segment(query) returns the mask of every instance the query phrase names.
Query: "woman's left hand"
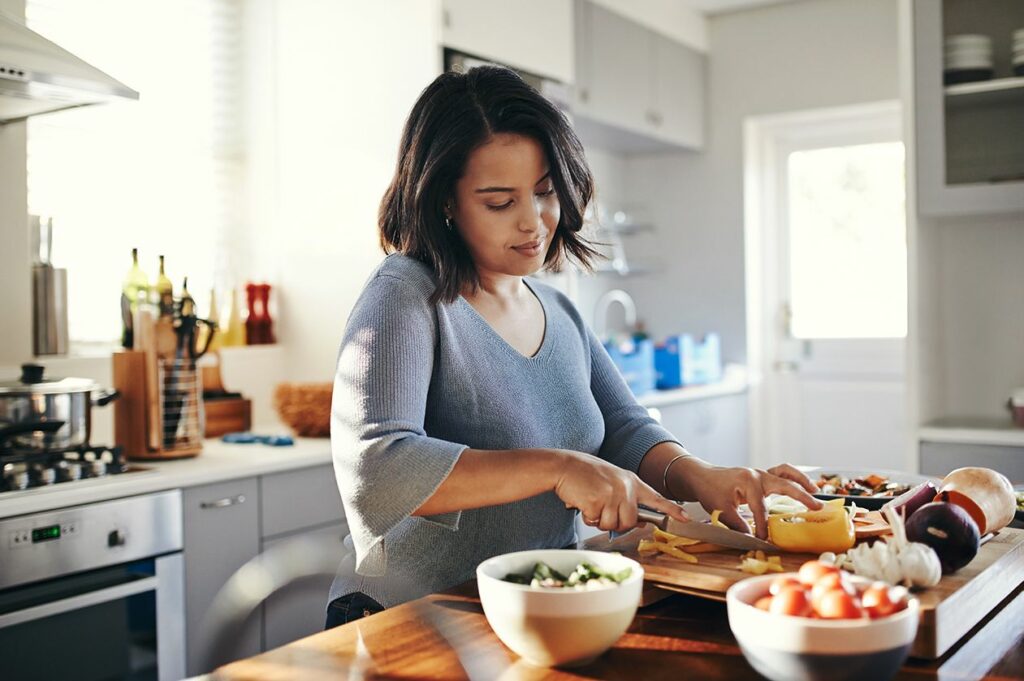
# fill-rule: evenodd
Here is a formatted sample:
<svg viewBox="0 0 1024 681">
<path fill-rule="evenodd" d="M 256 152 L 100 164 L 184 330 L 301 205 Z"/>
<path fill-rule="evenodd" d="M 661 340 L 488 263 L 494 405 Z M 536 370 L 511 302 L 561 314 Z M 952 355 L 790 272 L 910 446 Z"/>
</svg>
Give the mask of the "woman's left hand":
<svg viewBox="0 0 1024 681">
<path fill-rule="evenodd" d="M 679 466 L 686 487 L 693 491 L 692 495 L 709 512 L 721 510 L 720 520 L 729 527 L 740 532 L 749 533 L 749 527 L 737 512 L 737 506 L 746 503 L 754 516 L 756 537 L 767 539 L 767 512 L 764 501 L 765 496 L 774 493 L 786 495 L 815 510 L 822 507 L 822 503 L 810 495 L 818 491 L 811 479 L 790 464 L 783 464 L 764 470 L 740 467 L 717 467 L 693 459 L 703 465 Z"/>
</svg>

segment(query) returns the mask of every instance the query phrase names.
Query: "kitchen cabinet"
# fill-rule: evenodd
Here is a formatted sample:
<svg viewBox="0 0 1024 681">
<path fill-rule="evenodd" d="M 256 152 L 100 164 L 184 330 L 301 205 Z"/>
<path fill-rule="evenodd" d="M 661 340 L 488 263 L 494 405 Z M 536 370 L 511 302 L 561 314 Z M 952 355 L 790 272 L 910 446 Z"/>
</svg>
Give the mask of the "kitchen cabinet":
<svg viewBox="0 0 1024 681">
<path fill-rule="evenodd" d="M 965 443 L 931 442 L 925 441 L 920 443 L 920 470 L 922 474 L 943 477 L 953 470 L 967 466 L 976 466 L 994 469 L 1006 475 L 1012 482 L 1019 483 L 1024 482 L 1024 447 Z"/>
<path fill-rule="evenodd" d="M 649 151 L 674 148 L 698 149 L 703 146 L 706 58 L 701 53 L 587 0 L 577 0 L 575 7 L 576 25 L 576 95 L 573 110 L 583 140 L 620 151 Z"/>
<path fill-rule="evenodd" d="M 716 465 L 727 466 L 748 466 L 747 393 L 737 394 L 683 402 L 672 405 L 660 406 L 661 422 L 690 452 Z"/>
<path fill-rule="evenodd" d="M 995 0 L 980 4 L 971 0 L 912 0 L 914 146 L 919 212 L 926 216 L 973 215 L 989 213 L 1005 213 L 1024 210 L 1024 78 L 1014 77 L 1010 67 L 1013 29 L 1024 26 L 1024 4 L 1016 0 Z M 946 36 L 967 33 L 988 35 L 993 41 L 994 80 L 948 86 L 943 85 L 943 44 Z"/>
<path fill-rule="evenodd" d="M 520 0 L 515 3 L 498 4 L 477 0 L 444 0 L 442 36 L 444 46 L 568 84 L 574 83 L 573 40 L 573 11 L 572 0 Z"/>
<path fill-rule="evenodd" d="M 666 138 L 689 148 L 698 149 L 704 145 L 704 123 L 703 106 L 706 87 L 706 74 L 705 57 L 698 52 L 667 37 L 655 34 L 654 91 L 652 97 L 652 107 L 655 117 L 655 125 Z"/>
<path fill-rule="evenodd" d="M 343 552 L 342 542 L 348 531 L 332 465 L 321 465 L 261 477 L 261 552 L 294 539 L 311 539 L 336 548 L 336 564 L 340 562 Z M 263 648 L 268 650 L 322 630 L 325 622 L 325 608 L 333 575 L 316 575 L 296 581 L 273 594 L 263 605 Z"/>
<path fill-rule="evenodd" d="M 209 633 L 204 627 L 204 620 L 217 593 L 238 568 L 267 549 L 296 537 L 311 537 L 337 546 L 339 562 L 347 529 L 332 466 L 327 464 L 185 489 L 183 493 L 186 632 L 186 668 L 189 676 L 207 672 L 203 665 L 210 651 L 207 645 Z M 322 629 L 331 576 L 322 575 L 298 581 L 274 593 L 247 621 L 233 648 L 216 652 L 218 660 L 245 657 L 288 642 Z"/>
<path fill-rule="evenodd" d="M 333 575 L 323 574 L 297 580 L 276 592 L 267 599 L 263 607 L 263 649 L 269 650 L 323 630 L 326 615 L 325 610 Z M 296 538 L 310 539 L 336 548 L 336 563 L 340 563 L 344 550 L 343 541 L 348 532 L 347 524 L 341 522 L 317 529 L 287 535 L 262 542 L 262 551 L 270 550 Z"/>
<path fill-rule="evenodd" d="M 295 531 L 344 521 L 344 513 L 332 465 L 321 465 L 269 475 L 261 476 L 261 538 L 270 538 Z"/>
<path fill-rule="evenodd" d="M 186 641 L 186 669 L 189 676 L 208 672 L 204 667 L 210 653 L 210 637 L 203 625 L 217 593 L 235 571 L 259 553 L 259 499 L 257 478 L 250 477 L 221 483 L 193 487 L 183 490 L 183 517 Z M 247 657 L 261 651 L 261 625 L 258 611 L 238 634 L 236 645 L 230 650 L 217 650 L 217 659 L 222 662 L 229 656 L 234 658 Z"/>
</svg>

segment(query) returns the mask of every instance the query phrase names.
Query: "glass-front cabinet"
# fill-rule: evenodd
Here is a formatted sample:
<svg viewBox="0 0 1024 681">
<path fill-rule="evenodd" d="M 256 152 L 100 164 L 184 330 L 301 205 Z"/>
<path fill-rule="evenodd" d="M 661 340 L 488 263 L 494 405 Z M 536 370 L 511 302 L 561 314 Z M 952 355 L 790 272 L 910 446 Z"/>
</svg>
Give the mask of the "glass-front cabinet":
<svg viewBox="0 0 1024 681">
<path fill-rule="evenodd" d="M 1024 211 L 1024 3 L 1019 0 L 913 0 L 914 111 L 916 138 L 918 209 L 922 215 L 939 216 Z"/>
</svg>

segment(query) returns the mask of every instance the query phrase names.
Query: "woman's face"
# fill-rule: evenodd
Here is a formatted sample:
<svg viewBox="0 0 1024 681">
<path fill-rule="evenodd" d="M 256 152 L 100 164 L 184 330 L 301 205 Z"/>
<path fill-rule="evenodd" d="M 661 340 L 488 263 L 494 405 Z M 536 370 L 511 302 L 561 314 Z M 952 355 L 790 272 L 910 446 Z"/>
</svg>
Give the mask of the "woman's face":
<svg viewBox="0 0 1024 681">
<path fill-rule="evenodd" d="M 463 175 L 456 183 L 454 202 L 451 208 L 451 219 L 468 248 L 478 272 L 484 277 L 488 274 L 529 275 L 541 269 L 559 221 L 560 205 L 549 172 L 548 161 L 541 145 L 533 138 L 503 133 L 496 135 L 469 155 Z"/>
</svg>

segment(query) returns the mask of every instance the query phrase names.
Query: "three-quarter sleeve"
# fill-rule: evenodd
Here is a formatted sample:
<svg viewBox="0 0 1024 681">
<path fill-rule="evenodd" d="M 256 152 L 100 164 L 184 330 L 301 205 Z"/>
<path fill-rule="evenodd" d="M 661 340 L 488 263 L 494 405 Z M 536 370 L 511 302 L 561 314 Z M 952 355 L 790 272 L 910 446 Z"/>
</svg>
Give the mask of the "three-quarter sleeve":
<svg viewBox="0 0 1024 681">
<path fill-rule="evenodd" d="M 356 554 L 356 572 L 368 576 L 383 576 L 387 565 L 385 535 L 432 496 L 450 472 L 466 446 L 428 436 L 423 427 L 433 365 L 437 328 L 435 309 L 424 292 L 400 278 L 380 274 L 371 279 L 351 313 L 341 345 L 333 391 L 331 439 L 335 472 Z M 457 531 L 460 512 L 423 518 Z"/>
<path fill-rule="evenodd" d="M 603 416 L 605 427 L 605 437 L 600 453 L 601 458 L 632 472 L 638 472 L 641 461 L 648 451 L 657 444 L 668 441 L 679 442 L 674 436 L 649 415 L 648 410 L 639 404 L 606 351 L 593 332 L 587 329 L 591 360 L 591 390 Z"/>
</svg>

